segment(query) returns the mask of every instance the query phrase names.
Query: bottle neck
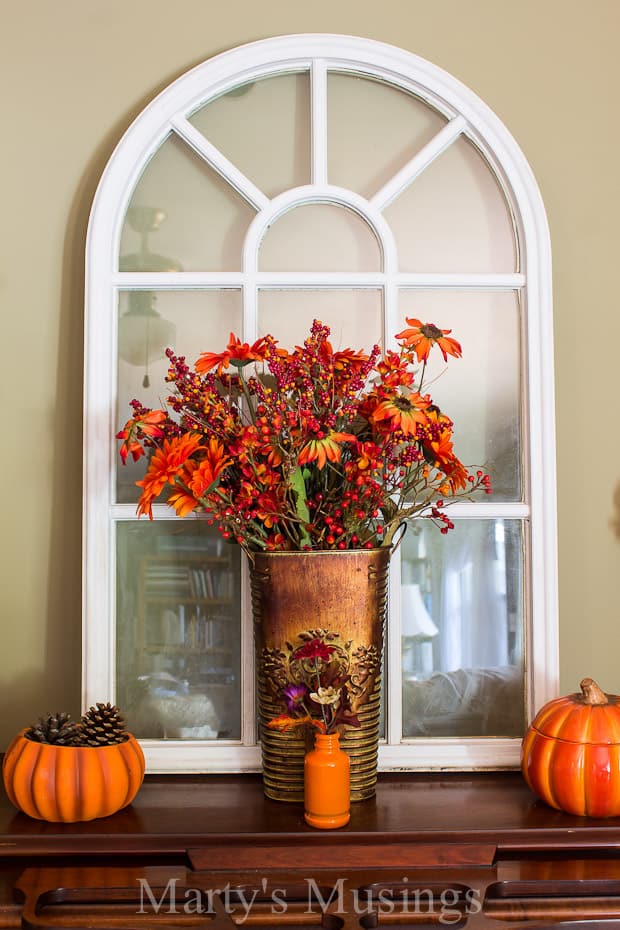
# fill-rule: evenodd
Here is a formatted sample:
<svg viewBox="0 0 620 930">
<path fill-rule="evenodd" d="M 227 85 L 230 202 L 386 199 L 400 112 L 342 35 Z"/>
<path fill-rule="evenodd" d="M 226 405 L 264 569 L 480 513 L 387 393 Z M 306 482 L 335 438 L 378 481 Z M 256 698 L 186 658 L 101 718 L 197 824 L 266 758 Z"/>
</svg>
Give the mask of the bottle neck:
<svg viewBox="0 0 620 930">
<path fill-rule="evenodd" d="M 317 749 L 321 749 L 329 751 L 333 751 L 339 749 L 339 733 L 337 732 L 330 734 L 326 734 L 318 732 L 315 735 L 315 746 Z"/>
</svg>

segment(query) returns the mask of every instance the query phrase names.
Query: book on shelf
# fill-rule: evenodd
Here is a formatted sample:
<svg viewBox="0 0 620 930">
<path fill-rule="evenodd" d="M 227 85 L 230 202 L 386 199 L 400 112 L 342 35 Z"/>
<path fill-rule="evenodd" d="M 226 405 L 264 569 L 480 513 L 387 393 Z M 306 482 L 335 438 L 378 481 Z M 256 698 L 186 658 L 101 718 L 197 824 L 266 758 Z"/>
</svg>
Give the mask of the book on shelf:
<svg viewBox="0 0 620 930">
<path fill-rule="evenodd" d="M 196 553 L 212 557 L 222 557 L 225 553 L 226 542 L 218 535 L 202 533 L 198 534 L 177 534 L 169 532 L 158 537 L 157 542 L 157 551 L 164 553 L 172 553 L 183 552 Z"/>
</svg>

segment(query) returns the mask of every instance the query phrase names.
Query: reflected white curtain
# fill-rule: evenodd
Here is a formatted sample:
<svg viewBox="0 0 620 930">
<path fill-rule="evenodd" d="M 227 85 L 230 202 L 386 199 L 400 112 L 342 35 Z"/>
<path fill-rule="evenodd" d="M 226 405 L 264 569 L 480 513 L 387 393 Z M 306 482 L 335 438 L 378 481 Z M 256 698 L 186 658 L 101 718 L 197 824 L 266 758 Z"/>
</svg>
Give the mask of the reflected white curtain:
<svg viewBox="0 0 620 930">
<path fill-rule="evenodd" d="M 433 614 L 440 631 L 438 639 L 439 668 L 444 671 L 451 671 L 461 668 L 490 668 L 509 665 L 509 646 L 504 544 L 501 526 L 494 521 L 471 521 L 465 533 L 449 534 L 444 539 L 444 562 L 440 590 L 433 590 L 437 600 Z"/>
</svg>

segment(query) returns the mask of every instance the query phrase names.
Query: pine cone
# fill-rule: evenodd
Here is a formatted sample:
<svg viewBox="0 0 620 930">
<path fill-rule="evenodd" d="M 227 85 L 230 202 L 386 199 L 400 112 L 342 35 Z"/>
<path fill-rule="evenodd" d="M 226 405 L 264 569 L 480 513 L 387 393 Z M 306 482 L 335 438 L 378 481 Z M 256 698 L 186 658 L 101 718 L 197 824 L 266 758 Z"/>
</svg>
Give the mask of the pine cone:
<svg viewBox="0 0 620 930">
<path fill-rule="evenodd" d="M 125 726 L 125 722 L 119 708 L 109 703 L 98 703 L 92 707 L 82 716 L 79 726 L 79 745 L 86 746 L 102 746 L 111 745 L 126 741 L 128 736 Z"/>
<path fill-rule="evenodd" d="M 60 712 L 42 717 L 25 733 L 29 739 L 42 743 L 60 745 L 76 745 L 80 726 L 77 722 L 71 721 L 70 714 Z"/>
</svg>

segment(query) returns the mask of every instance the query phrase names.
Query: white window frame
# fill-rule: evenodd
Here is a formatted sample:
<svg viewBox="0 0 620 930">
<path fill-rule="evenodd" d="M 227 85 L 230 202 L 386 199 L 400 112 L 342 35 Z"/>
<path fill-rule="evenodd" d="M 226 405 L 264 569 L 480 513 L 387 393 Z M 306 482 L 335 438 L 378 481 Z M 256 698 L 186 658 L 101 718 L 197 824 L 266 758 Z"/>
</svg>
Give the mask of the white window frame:
<svg viewBox="0 0 620 930">
<path fill-rule="evenodd" d="M 519 292 L 525 311 L 523 333 L 527 387 L 522 404 L 526 482 L 521 503 L 462 503 L 451 506 L 451 517 L 524 519 L 528 537 L 525 576 L 526 702 L 529 715 L 558 692 L 557 564 L 551 256 L 547 218 L 535 179 L 521 150 L 500 120 L 474 93 L 444 71 L 410 52 L 366 38 L 314 34 L 277 37 L 252 43 L 220 54 L 188 72 L 163 91 L 130 126 L 110 159 L 95 196 L 87 238 L 86 275 L 83 578 L 83 705 L 115 698 L 115 524 L 135 518 L 135 505 L 114 504 L 115 472 L 118 453 L 115 390 L 118 292 L 129 289 L 243 289 L 243 339 L 256 339 L 256 296 L 260 285 L 295 287 L 380 287 L 384 289 L 384 341 L 399 328 L 397 297 L 399 287 Z M 120 237 L 127 206 L 145 165 L 172 131 L 223 176 L 257 212 L 246 237 L 242 270 L 237 273 L 203 272 L 140 273 L 118 271 Z M 399 272 L 392 234 L 380 211 L 460 135 L 472 141 L 483 154 L 501 186 L 514 216 L 520 259 L 518 274 L 421 274 Z M 197 131 L 187 118 L 202 105 L 237 86 L 272 74 L 305 71 L 310 74 L 312 119 L 311 183 L 269 198 Z M 327 182 L 327 79 L 328 69 L 371 76 L 416 95 L 447 118 L 446 126 L 370 200 Z M 318 202 L 341 204 L 360 214 L 375 232 L 383 253 L 383 270 L 365 274 L 260 272 L 257 264 L 258 246 L 270 222 L 296 205 Z M 486 738 L 403 739 L 400 680 L 399 555 L 392 566 L 386 664 L 396 673 L 388 676 L 386 741 L 379 747 L 380 770 L 514 768 L 519 762 L 520 739 Z M 260 770 L 253 715 L 254 675 L 251 623 L 247 623 L 242 645 L 242 744 L 223 741 L 143 741 L 149 772 L 218 772 Z M 157 519 L 178 519 L 164 504 L 153 508 Z M 246 577 L 242 594 L 242 609 L 249 618 L 250 608 Z"/>
</svg>

